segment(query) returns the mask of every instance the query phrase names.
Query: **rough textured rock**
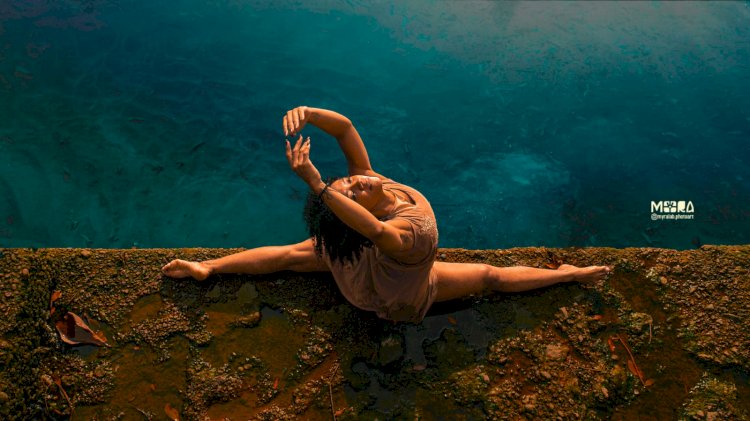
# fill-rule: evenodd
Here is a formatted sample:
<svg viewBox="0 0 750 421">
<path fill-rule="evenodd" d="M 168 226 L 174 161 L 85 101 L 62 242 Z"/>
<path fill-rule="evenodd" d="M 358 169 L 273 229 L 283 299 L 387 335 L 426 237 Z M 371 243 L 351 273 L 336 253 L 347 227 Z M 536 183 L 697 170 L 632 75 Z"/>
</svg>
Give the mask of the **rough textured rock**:
<svg viewBox="0 0 750 421">
<path fill-rule="evenodd" d="M 43 249 L 0 249 L 0 367 L 0 419 L 68 419 L 73 407 L 77 418 L 123 419 L 165 417 L 175 410 L 185 419 L 331 419 L 389 418 L 534 419 L 631 419 L 643 415 L 669 420 L 677 414 L 684 419 L 748 419 L 750 400 L 750 246 L 706 246 L 688 251 L 641 248 L 620 249 L 602 248 L 480 250 L 440 249 L 442 261 L 555 268 L 562 262 L 575 265 L 606 264 L 616 267 L 608 281 L 588 285 L 564 284 L 521 294 L 496 294 L 435 306 L 419 325 L 385 322 L 346 303 L 327 274 L 278 273 L 264 276 L 218 275 L 201 282 L 164 278 L 158 268 L 173 258 L 203 260 L 241 251 L 237 249 L 121 250 Z M 107 337 L 112 348 L 72 347 L 61 342 L 54 328 L 54 320 L 67 310 L 86 317 Z M 51 315 L 49 301 L 54 290 L 63 292 Z"/>
</svg>

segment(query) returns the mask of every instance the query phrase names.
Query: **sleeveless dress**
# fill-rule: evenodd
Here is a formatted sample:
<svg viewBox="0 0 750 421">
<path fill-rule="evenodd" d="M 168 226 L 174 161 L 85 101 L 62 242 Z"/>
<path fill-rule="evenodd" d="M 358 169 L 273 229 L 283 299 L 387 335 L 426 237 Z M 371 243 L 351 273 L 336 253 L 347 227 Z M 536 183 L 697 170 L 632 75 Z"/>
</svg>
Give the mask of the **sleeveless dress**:
<svg viewBox="0 0 750 421">
<path fill-rule="evenodd" d="M 428 201 L 421 193 L 410 187 L 388 179 L 382 181 L 383 189 L 398 192 L 403 196 L 408 196 L 414 203 L 402 203 L 380 220 L 402 219 L 408 221 L 413 231 L 414 244 L 412 248 L 387 256 L 375 246 L 363 249 L 360 258 L 352 264 L 332 261 L 324 250 L 323 257 L 344 297 L 355 306 L 364 310 L 373 311 L 381 318 L 398 321 L 418 322 L 422 320 L 435 299 L 437 291 L 433 264 L 435 260 L 438 240 L 438 233 L 434 214 Z"/>
</svg>

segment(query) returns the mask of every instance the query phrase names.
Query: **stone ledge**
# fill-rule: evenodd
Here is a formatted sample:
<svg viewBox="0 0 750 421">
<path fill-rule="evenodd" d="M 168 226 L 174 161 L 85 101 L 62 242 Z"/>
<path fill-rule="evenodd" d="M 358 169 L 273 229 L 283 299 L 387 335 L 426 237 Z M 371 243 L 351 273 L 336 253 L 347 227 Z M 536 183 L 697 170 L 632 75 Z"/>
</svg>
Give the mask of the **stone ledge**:
<svg viewBox="0 0 750 421">
<path fill-rule="evenodd" d="M 233 419 L 325 418 L 336 412 L 338 419 L 367 417 L 432 418 L 448 414 L 471 419 L 517 417 L 555 419 L 629 417 L 647 413 L 671 419 L 676 411 L 689 420 L 717 416 L 740 419 L 749 413 L 750 387 L 745 380 L 750 368 L 750 246 L 707 246 L 687 251 L 650 248 L 516 248 L 504 250 L 439 249 L 439 261 L 554 267 L 561 262 L 577 265 L 606 264 L 616 267 L 609 281 L 593 285 L 560 285 L 523 294 L 498 294 L 435 306 L 420 325 L 388 323 L 346 304 L 327 274 L 304 275 L 288 272 L 262 276 L 218 275 L 201 282 L 163 278 L 158 269 L 172 258 L 210 259 L 243 249 L 0 249 L 0 309 L 5 316 L 0 322 L 0 415 L 8 419 L 66 418 L 71 409 L 60 391 L 65 390 L 78 417 L 96 414 L 103 418 L 169 415 L 172 409 L 188 419 L 229 417 Z M 112 348 L 71 347 L 60 342 L 50 316 L 49 299 L 55 289 L 63 293 L 55 308 L 85 316 L 108 337 Z M 706 395 L 716 388 L 732 390 L 730 396 L 718 400 Z M 635 361 L 649 387 L 628 366 Z M 629 349 L 610 339 L 616 335 Z"/>
</svg>

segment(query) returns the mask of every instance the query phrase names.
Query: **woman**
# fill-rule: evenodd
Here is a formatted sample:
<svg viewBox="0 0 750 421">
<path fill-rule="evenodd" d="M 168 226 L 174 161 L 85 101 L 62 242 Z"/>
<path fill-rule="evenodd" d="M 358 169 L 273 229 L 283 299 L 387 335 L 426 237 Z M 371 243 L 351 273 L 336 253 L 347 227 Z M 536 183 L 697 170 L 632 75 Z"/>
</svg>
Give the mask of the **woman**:
<svg viewBox="0 0 750 421">
<path fill-rule="evenodd" d="M 161 268 L 164 274 L 176 278 L 191 277 L 202 280 L 215 273 L 235 273 L 262 274 L 286 270 L 302 272 L 330 271 L 344 296 L 354 305 L 365 310 L 374 311 L 383 319 L 419 322 L 433 303 L 491 291 L 520 292 L 564 282 L 589 282 L 602 279 L 612 270 L 606 266 L 577 267 L 565 264 L 554 270 L 520 266 L 500 267 L 475 263 L 452 263 L 435 261 L 438 237 L 434 214 L 429 203 L 418 191 L 377 173 L 372 169 L 363 141 L 349 119 L 333 111 L 302 106 L 292 109 L 283 117 L 284 136 L 299 136 L 293 148 L 286 140 L 286 157 L 292 169 L 310 188 L 304 215 L 312 238 L 293 245 L 255 248 L 214 260 L 192 262 L 176 259 Z M 305 139 L 299 134 L 308 122 L 336 138 L 347 160 L 349 176 L 324 183 L 310 159 L 310 138 Z"/>
</svg>

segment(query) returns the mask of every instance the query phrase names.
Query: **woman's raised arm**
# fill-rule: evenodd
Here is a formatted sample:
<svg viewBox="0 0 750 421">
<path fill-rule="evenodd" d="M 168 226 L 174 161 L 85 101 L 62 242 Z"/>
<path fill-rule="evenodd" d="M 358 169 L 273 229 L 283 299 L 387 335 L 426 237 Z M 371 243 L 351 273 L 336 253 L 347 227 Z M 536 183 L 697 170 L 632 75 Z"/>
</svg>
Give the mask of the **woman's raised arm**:
<svg viewBox="0 0 750 421">
<path fill-rule="evenodd" d="M 348 174 L 353 175 L 359 175 L 376 176 L 382 179 L 386 178 L 373 170 L 363 141 L 351 121 L 341 114 L 330 110 L 301 106 L 288 111 L 283 118 L 283 127 L 285 136 L 296 136 L 308 122 L 319 128 L 336 139 L 348 163 Z"/>
</svg>

